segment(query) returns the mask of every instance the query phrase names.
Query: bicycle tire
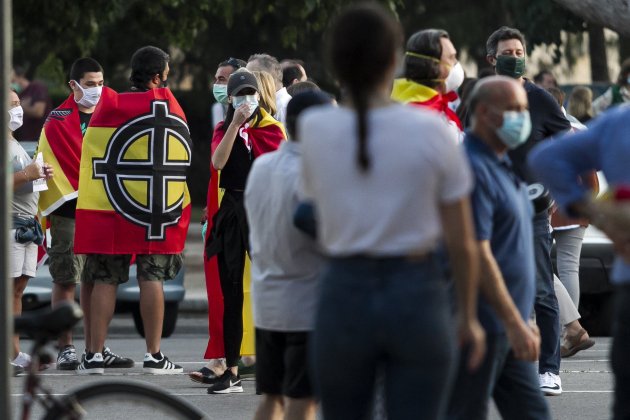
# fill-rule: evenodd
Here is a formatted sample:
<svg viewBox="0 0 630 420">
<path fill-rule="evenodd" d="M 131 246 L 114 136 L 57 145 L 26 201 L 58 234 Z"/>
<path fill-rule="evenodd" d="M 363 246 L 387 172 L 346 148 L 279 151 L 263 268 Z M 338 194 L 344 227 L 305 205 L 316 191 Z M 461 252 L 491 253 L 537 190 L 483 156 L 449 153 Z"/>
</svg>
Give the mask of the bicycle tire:
<svg viewBox="0 0 630 420">
<path fill-rule="evenodd" d="M 108 382 L 91 383 L 73 390 L 59 400 L 60 404 L 58 404 L 47 411 L 44 420 L 76 419 L 76 412 L 69 412 L 68 408 L 75 401 L 82 406 L 86 403 L 94 403 L 97 407 L 100 402 L 106 402 L 113 397 L 121 400 L 140 400 L 154 407 L 156 413 L 162 412 L 177 413 L 180 419 L 190 420 L 207 419 L 206 415 L 187 402 L 172 395 L 159 388 L 145 383 L 138 382 L 106 381 Z M 124 413 L 120 413 L 120 417 L 124 419 Z"/>
</svg>

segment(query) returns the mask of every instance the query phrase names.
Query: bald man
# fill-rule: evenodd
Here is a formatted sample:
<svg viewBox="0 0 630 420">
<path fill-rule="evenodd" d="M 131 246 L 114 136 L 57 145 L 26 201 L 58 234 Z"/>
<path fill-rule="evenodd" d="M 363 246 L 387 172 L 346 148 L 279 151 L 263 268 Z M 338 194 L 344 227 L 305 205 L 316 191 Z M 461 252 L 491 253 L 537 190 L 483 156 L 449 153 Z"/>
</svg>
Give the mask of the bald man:
<svg viewBox="0 0 630 420">
<path fill-rule="evenodd" d="M 550 419 L 550 412 L 541 390 L 534 362 L 539 359 L 540 337 L 536 325 L 528 322 L 533 308 L 536 287 L 534 249 L 532 226 L 533 209 L 528 198 L 526 185 L 514 173 L 507 152 L 526 142 L 531 130 L 526 91 L 516 80 L 501 76 L 493 76 L 480 81 L 472 92 L 469 109 L 473 116 L 471 131 L 466 134 L 464 144 L 475 178 L 475 186 L 471 199 L 481 262 L 481 294 L 478 305 L 479 319 L 486 331 L 487 353 L 481 367 L 473 373 L 467 369 L 464 349 L 449 407 L 448 419 L 486 419 L 489 400 L 492 396 L 503 419 Z"/>
</svg>

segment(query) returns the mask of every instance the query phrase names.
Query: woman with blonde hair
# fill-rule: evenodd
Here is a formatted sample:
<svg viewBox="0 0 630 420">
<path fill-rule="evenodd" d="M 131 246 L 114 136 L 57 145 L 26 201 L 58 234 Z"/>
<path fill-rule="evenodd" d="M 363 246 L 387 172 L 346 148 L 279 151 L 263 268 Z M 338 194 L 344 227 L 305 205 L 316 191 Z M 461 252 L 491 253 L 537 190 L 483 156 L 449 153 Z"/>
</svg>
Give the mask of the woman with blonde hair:
<svg viewBox="0 0 630 420">
<path fill-rule="evenodd" d="M 275 95 L 275 83 L 272 75 L 265 71 L 252 71 L 258 81 L 260 97 L 260 106 L 264 109 L 270 114 L 275 116 L 277 109 Z"/>
<path fill-rule="evenodd" d="M 583 124 L 590 120 L 593 116 L 593 108 L 592 106 L 593 94 L 591 89 L 585 86 L 576 86 L 571 93 L 568 100 L 567 112 L 575 117 Z"/>
</svg>

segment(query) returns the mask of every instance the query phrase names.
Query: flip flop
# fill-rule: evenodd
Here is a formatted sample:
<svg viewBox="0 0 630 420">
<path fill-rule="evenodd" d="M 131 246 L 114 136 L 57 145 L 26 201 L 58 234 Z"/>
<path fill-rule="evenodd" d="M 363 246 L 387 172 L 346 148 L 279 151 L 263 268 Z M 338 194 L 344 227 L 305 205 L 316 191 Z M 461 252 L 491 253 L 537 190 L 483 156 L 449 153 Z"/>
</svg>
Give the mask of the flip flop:
<svg viewBox="0 0 630 420">
<path fill-rule="evenodd" d="M 564 358 L 570 357 L 574 355 L 578 352 L 593 347 L 595 343 L 594 339 L 588 338 L 585 340 L 581 341 L 582 337 L 586 334 L 586 330 L 582 328 L 574 337 L 566 336 L 566 341 L 569 346 L 561 345 L 561 357 Z"/>
<path fill-rule="evenodd" d="M 197 371 L 189 372 L 188 374 L 189 378 L 193 381 L 198 383 L 209 384 L 214 384 L 220 377 L 215 374 L 212 370 L 207 367 L 203 367 Z"/>
</svg>

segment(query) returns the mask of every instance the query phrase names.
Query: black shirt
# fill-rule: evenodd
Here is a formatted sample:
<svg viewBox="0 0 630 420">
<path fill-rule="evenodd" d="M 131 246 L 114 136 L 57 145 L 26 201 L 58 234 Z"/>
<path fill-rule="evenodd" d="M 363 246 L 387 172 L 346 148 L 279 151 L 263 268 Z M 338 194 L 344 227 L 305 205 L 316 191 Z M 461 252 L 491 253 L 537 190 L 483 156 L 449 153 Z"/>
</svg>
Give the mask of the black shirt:
<svg viewBox="0 0 630 420">
<path fill-rule="evenodd" d="M 244 141 L 238 134 L 237 136 L 228 159 L 223 169 L 222 168 L 219 184 L 220 188 L 243 191 L 245 188 L 247 178 L 253 162 L 253 156 L 246 146 Z"/>
<path fill-rule="evenodd" d="M 75 218 L 77 202 L 76 198 L 66 202 L 59 207 L 50 214 L 64 217 L 71 218 Z M 85 136 L 86 131 L 88 127 L 92 114 L 79 111 L 80 126 L 81 130 L 82 136 Z"/>
<path fill-rule="evenodd" d="M 571 127 L 570 123 L 566 118 L 557 102 L 548 92 L 525 79 L 524 88 L 527 94 L 532 127 L 532 131 L 526 143 L 508 153 L 513 164 L 514 170 L 523 180 L 529 184 L 535 182 L 535 179 L 528 169 L 526 163 L 527 156 L 532 148 L 544 139 L 570 129 Z"/>
</svg>

